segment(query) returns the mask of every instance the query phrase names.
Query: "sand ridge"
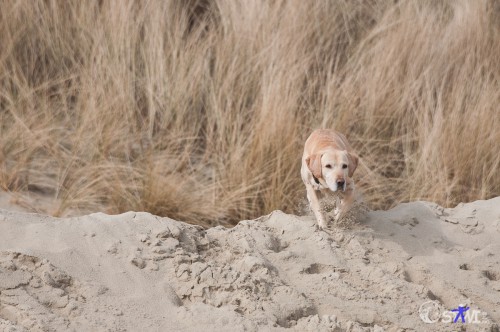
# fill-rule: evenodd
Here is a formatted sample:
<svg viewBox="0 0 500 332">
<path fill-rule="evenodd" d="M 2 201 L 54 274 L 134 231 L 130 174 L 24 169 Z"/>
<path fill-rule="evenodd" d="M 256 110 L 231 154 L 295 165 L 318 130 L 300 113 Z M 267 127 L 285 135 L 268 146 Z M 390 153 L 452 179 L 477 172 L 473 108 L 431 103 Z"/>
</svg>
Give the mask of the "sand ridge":
<svg viewBox="0 0 500 332">
<path fill-rule="evenodd" d="M 217 227 L 206 229 L 146 213 L 132 212 L 112 216 L 100 213 L 74 218 L 55 218 L 34 214 L 0 210 L 0 330 L 11 331 L 166 331 L 389 331 L 414 330 L 455 331 L 458 325 L 439 321 L 431 325 L 423 322 L 418 310 L 423 303 L 433 301 L 441 312 L 464 304 L 479 312 L 480 323 L 463 324 L 467 331 L 496 331 L 500 319 L 500 197 L 461 205 L 453 209 L 445 209 L 433 203 L 417 202 L 402 204 L 391 210 L 369 212 L 365 220 L 349 229 L 332 229 L 320 232 L 311 216 L 298 217 L 277 211 L 255 220 L 242 221 L 234 228 Z"/>
</svg>

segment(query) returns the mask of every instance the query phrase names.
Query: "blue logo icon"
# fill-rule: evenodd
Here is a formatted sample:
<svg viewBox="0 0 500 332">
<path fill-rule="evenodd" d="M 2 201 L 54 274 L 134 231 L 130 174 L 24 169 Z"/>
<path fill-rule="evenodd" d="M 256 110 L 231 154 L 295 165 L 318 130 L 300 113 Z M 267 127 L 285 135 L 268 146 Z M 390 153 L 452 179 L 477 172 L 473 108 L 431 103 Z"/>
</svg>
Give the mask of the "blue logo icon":
<svg viewBox="0 0 500 332">
<path fill-rule="evenodd" d="M 452 309 L 451 312 L 457 312 L 456 316 L 453 322 L 454 323 L 456 323 L 458 321 L 459 317 L 461 318 L 461 322 L 464 323 L 465 323 L 465 318 L 464 314 L 467 310 L 471 309 L 465 305 L 464 307 L 460 306 L 459 305 L 457 309 Z"/>
</svg>

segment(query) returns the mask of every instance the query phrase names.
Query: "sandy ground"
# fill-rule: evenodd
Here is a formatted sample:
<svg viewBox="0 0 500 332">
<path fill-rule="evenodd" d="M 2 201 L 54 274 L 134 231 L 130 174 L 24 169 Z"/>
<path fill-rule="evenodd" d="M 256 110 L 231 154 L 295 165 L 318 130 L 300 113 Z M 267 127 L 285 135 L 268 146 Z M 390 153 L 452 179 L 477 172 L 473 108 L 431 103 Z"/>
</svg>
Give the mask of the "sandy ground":
<svg viewBox="0 0 500 332">
<path fill-rule="evenodd" d="M 392 210 L 369 212 L 365 220 L 348 229 L 318 230 L 311 216 L 299 217 L 278 211 L 255 220 L 243 221 L 232 229 L 217 227 L 206 230 L 180 222 L 135 211 L 113 216 L 99 213 L 81 217 L 61 219 L 9 210 L 0 210 L 0 330 L 9 331 L 346 331 L 499 331 L 500 313 L 500 197 L 486 201 L 478 201 L 447 210 L 427 201 L 402 204 Z M 449 322 L 457 314 L 448 312 L 460 305 L 470 307 L 466 322 Z"/>
</svg>

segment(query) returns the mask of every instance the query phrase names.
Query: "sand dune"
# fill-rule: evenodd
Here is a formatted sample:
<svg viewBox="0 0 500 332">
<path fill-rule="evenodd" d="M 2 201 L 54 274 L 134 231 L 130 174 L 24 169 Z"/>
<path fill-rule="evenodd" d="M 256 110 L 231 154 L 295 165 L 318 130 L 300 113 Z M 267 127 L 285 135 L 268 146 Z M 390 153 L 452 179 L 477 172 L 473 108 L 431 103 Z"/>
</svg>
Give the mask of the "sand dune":
<svg viewBox="0 0 500 332">
<path fill-rule="evenodd" d="M 206 229 L 146 213 L 132 212 L 112 216 L 99 213 L 81 217 L 60 219 L 34 214 L 0 210 L 0 330 L 15 331 L 272 331 L 288 330 L 305 331 L 385 331 L 414 330 L 455 331 L 463 326 L 469 331 L 498 331 L 500 318 L 500 197 L 485 201 L 478 201 L 448 209 L 426 202 L 402 204 L 391 210 L 369 212 L 365 220 L 348 230 L 318 231 L 312 217 L 298 217 L 277 211 L 255 220 L 245 221 L 230 229 L 219 227 Z M 465 323 L 447 323 L 446 311 L 466 304 L 472 314 Z M 426 317 L 436 323 L 424 323 Z"/>
</svg>

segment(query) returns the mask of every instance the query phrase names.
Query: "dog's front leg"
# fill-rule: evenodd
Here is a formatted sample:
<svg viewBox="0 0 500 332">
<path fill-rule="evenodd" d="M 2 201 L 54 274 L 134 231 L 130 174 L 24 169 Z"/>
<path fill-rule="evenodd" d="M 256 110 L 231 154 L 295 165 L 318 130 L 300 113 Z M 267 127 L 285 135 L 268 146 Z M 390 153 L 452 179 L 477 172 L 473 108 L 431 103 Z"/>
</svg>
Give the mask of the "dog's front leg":
<svg viewBox="0 0 500 332">
<path fill-rule="evenodd" d="M 335 222 L 336 222 L 346 215 L 346 213 L 350 210 L 352 205 L 354 201 L 354 190 L 350 188 L 345 192 L 345 193 L 343 198 L 340 201 L 340 205 L 337 210 L 335 214 Z"/>
<path fill-rule="evenodd" d="M 321 210 L 320 204 L 316 193 L 312 186 L 310 184 L 306 184 L 307 196 L 309 203 L 318 222 L 319 227 L 322 229 L 327 227 L 327 224 Z"/>
</svg>

